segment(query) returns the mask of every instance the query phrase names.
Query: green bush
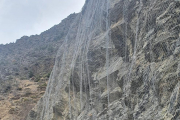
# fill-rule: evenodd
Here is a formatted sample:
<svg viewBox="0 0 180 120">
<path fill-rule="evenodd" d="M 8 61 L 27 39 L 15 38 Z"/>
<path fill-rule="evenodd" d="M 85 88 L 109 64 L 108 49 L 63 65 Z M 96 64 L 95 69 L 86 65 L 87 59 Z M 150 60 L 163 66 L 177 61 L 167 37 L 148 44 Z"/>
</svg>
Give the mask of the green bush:
<svg viewBox="0 0 180 120">
<path fill-rule="evenodd" d="M 20 73 L 15 73 L 15 76 L 18 76 L 19 74 Z"/>
<path fill-rule="evenodd" d="M 24 67 L 24 70 L 28 70 L 28 68 L 26 67 Z"/>
<path fill-rule="evenodd" d="M 25 80 L 27 78 L 23 77 L 20 77 L 20 80 Z"/>
<path fill-rule="evenodd" d="M 20 91 L 23 89 L 20 87 L 18 87 L 17 90 Z"/>
<path fill-rule="evenodd" d="M 44 76 L 48 78 L 49 78 L 51 73 L 49 73 Z"/>
<path fill-rule="evenodd" d="M 29 74 L 29 78 L 32 78 L 34 75 L 32 71 L 30 71 Z"/>
<path fill-rule="evenodd" d="M 41 78 L 41 76 L 36 76 L 34 82 L 39 82 Z"/>
</svg>

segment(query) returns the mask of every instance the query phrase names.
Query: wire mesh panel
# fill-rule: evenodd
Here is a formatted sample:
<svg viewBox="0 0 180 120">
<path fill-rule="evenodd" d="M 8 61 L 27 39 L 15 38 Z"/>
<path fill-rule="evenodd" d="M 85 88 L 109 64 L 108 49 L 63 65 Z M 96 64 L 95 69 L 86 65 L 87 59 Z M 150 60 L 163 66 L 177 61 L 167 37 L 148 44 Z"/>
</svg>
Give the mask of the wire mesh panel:
<svg viewBox="0 0 180 120">
<path fill-rule="evenodd" d="M 56 59 L 56 62 L 45 94 L 38 106 L 40 110 L 40 113 L 37 109 L 37 115 L 36 119 L 47 120 L 53 119 L 80 120 L 143 120 L 180 119 L 179 114 L 180 96 L 179 69 L 180 64 L 179 60 L 180 54 L 180 2 L 173 0 L 91 0 L 87 0 L 82 10 L 72 24 L 70 29 L 63 43 L 59 49 Z"/>
</svg>

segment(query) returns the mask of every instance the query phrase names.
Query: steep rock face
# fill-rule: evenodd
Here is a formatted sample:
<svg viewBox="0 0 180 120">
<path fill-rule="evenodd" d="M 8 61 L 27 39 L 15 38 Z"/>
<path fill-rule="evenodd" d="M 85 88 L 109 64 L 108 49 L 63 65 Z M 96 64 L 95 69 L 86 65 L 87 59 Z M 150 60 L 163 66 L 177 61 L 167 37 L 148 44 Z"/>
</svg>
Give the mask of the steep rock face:
<svg viewBox="0 0 180 120">
<path fill-rule="evenodd" d="M 143 120 L 147 119 L 170 120 L 180 120 L 180 61 L 179 63 L 180 52 L 179 48 L 180 44 L 180 2 L 176 0 L 126 0 L 87 0 L 81 12 L 74 21 L 67 35 L 63 44 L 60 48 L 56 58 L 56 62 L 54 67 L 44 96 L 37 105 L 29 114 L 27 120 L 66 120 L 70 119 L 75 120 L 103 120 L 107 119 L 112 120 Z"/>
</svg>

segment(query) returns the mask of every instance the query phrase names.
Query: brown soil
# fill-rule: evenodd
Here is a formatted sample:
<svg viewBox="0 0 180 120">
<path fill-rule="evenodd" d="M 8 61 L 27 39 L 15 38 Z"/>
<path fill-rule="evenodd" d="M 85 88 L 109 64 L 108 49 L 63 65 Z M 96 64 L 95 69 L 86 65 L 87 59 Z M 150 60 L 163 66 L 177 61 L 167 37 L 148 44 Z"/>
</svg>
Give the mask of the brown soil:
<svg viewBox="0 0 180 120">
<path fill-rule="evenodd" d="M 48 81 L 42 81 L 36 82 L 28 80 L 21 80 L 17 79 L 16 81 L 18 82 L 18 87 L 14 87 L 11 91 L 10 93 L 5 96 L 0 95 L 0 120 L 25 120 L 25 119 L 29 112 L 35 105 L 38 101 L 43 95 L 44 94 L 47 82 Z"/>
</svg>

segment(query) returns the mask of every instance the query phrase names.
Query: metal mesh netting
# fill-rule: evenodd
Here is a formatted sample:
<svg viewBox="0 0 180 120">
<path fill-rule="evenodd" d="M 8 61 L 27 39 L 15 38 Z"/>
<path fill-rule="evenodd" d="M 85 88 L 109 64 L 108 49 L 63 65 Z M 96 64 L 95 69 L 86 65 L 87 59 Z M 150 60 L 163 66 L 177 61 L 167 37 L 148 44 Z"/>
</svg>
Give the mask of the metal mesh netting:
<svg viewBox="0 0 180 120">
<path fill-rule="evenodd" d="M 133 0 L 87 0 L 81 12 L 73 23 L 63 43 L 59 49 L 56 59 L 56 62 L 47 87 L 46 92 L 39 104 L 40 113 L 40 119 L 43 120 L 57 119 L 84 120 L 103 120 L 107 119 L 112 120 L 123 120 L 168 119 L 179 119 L 179 106 L 180 97 L 179 93 L 180 89 L 179 76 L 179 64 L 180 26 L 179 27 L 180 19 L 180 2 L 172 0 Z"/>
</svg>

